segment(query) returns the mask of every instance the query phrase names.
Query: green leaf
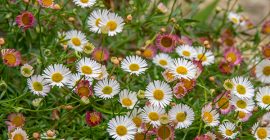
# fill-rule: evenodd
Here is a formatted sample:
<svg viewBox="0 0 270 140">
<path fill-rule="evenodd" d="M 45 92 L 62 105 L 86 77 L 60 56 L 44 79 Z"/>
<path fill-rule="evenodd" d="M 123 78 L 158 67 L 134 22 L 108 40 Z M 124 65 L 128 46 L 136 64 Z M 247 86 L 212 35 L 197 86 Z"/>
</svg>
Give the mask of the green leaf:
<svg viewBox="0 0 270 140">
<path fill-rule="evenodd" d="M 208 19 L 208 18 L 215 9 L 220 0 L 214 0 L 213 2 L 209 4 L 209 5 L 197 13 L 193 18 L 193 19 L 201 21 L 204 21 Z"/>
<path fill-rule="evenodd" d="M 254 41 L 253 39 L 254 45 L 258 45 L 259 44 L 261 40 L 259 31 L 257 31 L 255 36 L 254 37 Z"/>
</svg>

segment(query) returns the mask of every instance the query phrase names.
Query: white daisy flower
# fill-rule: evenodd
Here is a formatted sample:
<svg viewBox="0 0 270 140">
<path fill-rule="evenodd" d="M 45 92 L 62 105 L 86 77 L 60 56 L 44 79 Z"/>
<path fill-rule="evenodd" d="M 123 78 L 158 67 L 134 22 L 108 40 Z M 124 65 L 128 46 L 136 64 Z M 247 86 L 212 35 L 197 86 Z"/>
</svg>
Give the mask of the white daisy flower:
<svg viewBox="0 0 270 140">
<path fill-rule="evenodd" d="M 202 119 L 207 125 L 212 126 L 217 126 L 219 123 L 219 114 L 216 110 L 212 108 L 211 104 L 209 104 L 205 106 L 202 108 L 202 113 L 201 115 Z"/>
<path fill-rule="evenodd" d="M 270 140 L 270 128 L 268 127 L 260 127 L 258 122 L 256 122 L 252 127 L 252 133 L 256 139 L 257 140 Z"/>
<path fill-rule="evenodd" d="M 48 92 L 49 93 L 50 92 L 50 88 L 49 84 L 45 79 L 45 78 L 40 75 L 35 75 L 31 76 L 31 77 L 27 79 L 28 86 L 32 93 L 36 94 L 37 95 L 46 96 Z"/>
<path fill-rule="evenodd" d="M 235 111 L 242 111 L 247 113 L 253 111 L 253 109 L 255 105 L 254 101 L 251 99 L 242 99 L 236 96 L 232 96 L 231 101 L 230 101 L 235 107 Z"/>
<path fill-rule="evenodd" d="M 85 34 L 80 31 L 76 30 L 72 30 L 67 32 L 66 33 L 65 40 L 68 40 L 68 46 L 73 49 L 79 52 L 82 52 L 84 48 L 84 45 L 88 42 L 86 38 Z"/>
<path fill-rule="evenodd" d="M 153 57 L 153 63 L 154 63 L 159 66 L 163 68 L 166 68 L 171 62 L 172 64 L 173 59 L 167 54 L 163 53 L 161 53 L 157 54 L 157 55 Z"/>
<path fill-rule="evenodd" d="M 89 58 L 85 58 L 87 57 L 83 58 L 79 61 L 78 61 L 76 66 L 77 70 L 80 73 L 78 74 L 85 75 L 87 77 L 96 78 L 101 75 L 99 74 L 102 72 L 101 67 L 102 69 L 102 65 L 93 60 Z"/>
<path fill-rule="evenodd" d="M 268 112 L 264 114 L 261 119 L 260 122 L 261 125 L 265 126 L 270 128 L 270 112 Z"/>
<path fill-rule="evenodd" d="M 128 112 L 127 115 L 128 117 L 129 115 L 129 117 L 133 122 L 136 126 L 137 128 L 141 127 L 141 126 L 143 122 L 143 120 L 141 114 L 143 110 L 140 108 L 136 109 L 138 108 L 134 108 L 132 112 Z"/>
<path fill-rule="evenodd" d="M 263 83 L 270 83 L 270 60 L 266 59 L 262 60 L 257 66 L 256 64 L 255 72 L 256 76 L 260 82 L 261 81 Z"/>
<path fill-rule="evenodd" d="M 101 72 L 98 77 L 95 77 L 96 80 L 101 80 L 107 78 L 109 75 L 107 71 L 106 66 L 102 65 L 101 68 Z"/>
<path fill-rule="evenodd" d="M 270 87 L 261 87 L 263 88 L 259 88 L 259 91 L 256 95 L 255 99 L 256 99 L 258 105 L 262 108 L 268 109 L 269 111 L 270 107 Z"/>
<path fill-rule="evenodd" d="M 135 55 L 136 56 L 128 56 L 123 60 L 122 60 L 121 64 L 121 68 L 125 71 L 131 73 L 129 74 L 134 74 L 138 75 L 144 73 L 144 72 L 147 68 L 147 63 L 144 59 L 140 57 Z"/>
<path fill-rule="evenodd" d="M 215 134 L 211 132 L 208 132 L 204 135 L 207 135 L 210 139 L 211 140 L 216 140 L 216 138 L 217 138 Z"/>
<path fill-rule="evenodd" d="M 42 76 L 51 84 L 49 85 L 61 87 L 68 83 L 69 77 L 71 72 L 70 71 L 67 67 L 62 64 L 54 64 L 49 66 L 44 70 L 44 74 Z"/>
<path fill-rule="evenodd" d="M 116 117 L 112 119 L 109 121 L 107 130 L 110 136 L 116 140 L 133 140 L 134 138 L 135 132 L 136 134 L 137 129 L 135 125 L 132 121 L 131 119 L 130 119 L 126 116 L 116 116 Z"/>
<path fill-rule="evenodd" d="M 71 89 L 73 88 L 74 91 L 76 88 L 76 86 L 80 80 L 85 80 L 89 81 L 89 84 L 92 85 L 92 83 L 93 79 L 89 77 L 83 76 L 79 74 L 75 73 L 76 74 L 71 74 L 71 77 L 70 75 L 69 79 L 67 83 L 67 87 Z"/>
<path fill-rule="evenodd" d="M 163 108 L 170 104 L 170 102 L 172 99 L 173 93 L 172 95 L 172 90 L 169 84 L 166 83 L 162 81 L 157 80 L 148 84 L 145 91 L 145 96 L 153 106 L 159 106 Z"/>
<path fill-rule="evenodd" d="M 108 79 L 106 78 L 102 80 L 97 82 L 95 86 L 94 87 L 94 91 L 95 91 L 94 93 L 97 97 L 105 99 L 109 99 L 112 98 L 112 97 L 120 92 L 120 85 L 117 81 L 113 79 Z"/>
<path fill-rule="evenodd" d="M 228 16 L 229 22 L 230 20 L 233 24 L 238 25 L 241 23 L 241 16 L 233 12 L 229 12 Z"/>
<path fill-rule="evenodd" d="M 97 0 L 73 0 L 74 3 L 79 6 L 83 8 L 90 7 L 94 5 L 96 1 Z"/>
<path fill-rule="evenodd" d="M 20 69 L 21 74 L 25 77 L 29 77 L 33 75 L 34 71 L 34 70 L 32 66 L 28 64 L 24 64 Z"/>
<path fill-rule="evenodd" d="M 179 104 L 177 105 L 172 107 L 172 109 L 170 109 L 168 113 L 170 120 L 170 121 L 175 122 L 177 123 L 175 127 L 176 129 L 180 128 L 180 129 L 189 127 L 192 123 L 194 121 L 194 117 L 195 115 L 193 109 L 188 106 L 188 105 L 183 104 Z"/>
<path fill-rule="evenodd" d="M 180 58 L 176 59 L 174 59 L 173 63 L 170 63 L 168 67 L 168 69 L 172 72 L 175 77 L 179 79 L 183 78 L 188 79 L 194 79 L 196 74 L 197 69 L 196 67 L 191 61 Z"/>
<path fill-rule="evenodd" d="M 119 94 L 119 101 L 122 105 L 122 107 L 126 107 L 128 109 L 132 109 L 137 101 L 138 101 L 136 92 L 132 92 L 125 89 L 126 90 L 121 91 Z"/>
<path fill-rule="evenodd" d="M 157 127 L 161 125 L 159 124 L 161 124 L 159 119 L 160 115 L 164 114 L 165 112 L 166 111 L 162 108 L 157 106 L 145 106 L 143 109 L 142 117 L 144 121 L 144 122 L 149 123 L 154 127 Z"/>
<path fill-rule="evenodd" d="M 191 60 L 196 57 L 196 51 L 192 46 L 188 45 L 180 45 L 182 46 L 178 46 L 176 49 L 177 54 L 182 57 L 187 59 Z"/>
<path fill-rule="evenodd" d="M 26 132 L 21 128 L 16 128 L 11 134 L 11 139 L 7 139 L 10 140 L 28 140 L 28 136 Z"/>
<path fill-rule="evenodd" d="M 213 53 L 209 50 L 205 50 L 205 48 L 203 47 L 197 47 L 199 48 L 195 48 L 196 52 L 196 55 L 195 60 L 203 62 L 202 63 L 202 65 L 206 66 L 211 64 L 214 63 L 214 58 L 215 60 Z"/>
<path fill-rule="evenodd" d="M 89 17 L 87 22 L 89 27 L 91 31 L 97 33 L 101 33 L 101 18 L 103 17 L 107 17 L 109 13 L 109 11 L 105 9 L 106 10 L 97 9 L 99 10 L 94 10 Z"/>
<path fill-rule="evenodd" d="M 235 128 L 236 128 L 235 124 L 234 124 L 230 122 L 226 122 L 222 123 L 219 127 L 219 132 L 222 134 L 223 138 L 228 139 L 235 139 L 236 136 L 238 132 L 235 132 Z"/>
<path fill-rule="evenodd" d="M 232 90 L 232 94 L 235 95 L 240 98 L 246 98 L 251 99 L 254 95 L 254 88 L 252 84 L 247 78 L 243 77 L 236 77 L 232 79 L 232 80 L 234 86 Z"/>
<path fill-rule="evenodd" d="M 108 33 L 108 36 L 113 36 L 117 34 L 118 33 L 122 32 L 124 24 L 124 22 L 123 18 L 114 13 L 108 13 L 108 15 L 106 16 L 101 17 L 101 20 L 100 24 L 101 28 L 105 28 Z"/>
</svg>

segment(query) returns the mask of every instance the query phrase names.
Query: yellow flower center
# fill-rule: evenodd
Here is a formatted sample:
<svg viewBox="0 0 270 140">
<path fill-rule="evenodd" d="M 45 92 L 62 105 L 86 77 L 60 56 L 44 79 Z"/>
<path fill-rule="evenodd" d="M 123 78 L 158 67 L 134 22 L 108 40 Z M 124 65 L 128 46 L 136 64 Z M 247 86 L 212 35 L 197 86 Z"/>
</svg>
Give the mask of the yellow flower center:
<svg viewBox="0 0 270 140">
<path fill-rule="evenodd" d="M 24 140 L 24 137 L 20 134 L 16 134 L 13 136 L 13 140 Z"/>
<path fill-rule="evenodd" d="M 78 89 L 78 94 L 81 96 L 86 96 L 86 98 L 89 94 L 89 88 L 84 86 L 83 86 L 79 88 Z"/>
<path fill-rule="evenodd" d="M 227 61 L 234 63 L 237 59 L 237 57 L 235 53 L 231 52 L 229 53 L 228 53 L 226 57 Z"/>
<path fill-rule="evenodd" d="M 176 68 L 176 72 L 179 74 L 184 75 L 186 75 L 188 71 L 187 68 L 183 66 L 180 66 Z"/>
<path fill-rule="evenodd" d="M 111 20 L 107 22 L 106 26 L 110 31 L 114 31 L 117 27 L 117 23 L 115 21 Z"/>
<path fill-rule="evenodd" d="M 31 70 L 28 68 L 23 68 L 22 71 L 24 74 L 30 75 L 31 74 Z"/>
<path fill-rule="evenodd" d="M 197 57 L 200 61 L 204 62 L 207 61 L 207 56 L 206 58 L 205 54 L 198 54 Z"/>
<path fill-rule="evenodd" d="M 53 4 L 53 0 L 42 0 L 42 2 L 43 6 L 48 7 L 49 7 Z"/>
<path fill-rule="evenodd" d="M 213 122 L 214 119 L 212 114 L 209 112 L 204 112 L 203 116 L 203 120 L 204 120 L 209 123 Z"/>
<path fill-rule="evenodd" d="M 238 107 L 242 109 L 246 108 L 247 107 L 247 103 L 246 102 L 242 100 L 238 100 L 236 103 L 237 107 Z"/>
<path fill-rule="evenodd" d="M 86 2 L 87 4 L 89 0 L 80 0 L 81 2 L 85 4 Z"/>
<path fill-rule="evenodd" d="M 223 109 L 227 109 L 229 106 L 229 102 L 228 98 L 222 97 L 218 102 L 218 106 L 222 108 Z"/>
<path fill-rule="evenodd" d="M 118 127 L 117 125 L 116 132 L 119 136 L 123 136 L 127 134 L 127 128 L 125 126 L 121 125 L 119 125 Z"/>
<path fill-rule="evenodd" d="M 23 14 L 21 20 L 21 22 L 25 25 L 29 25 L 30 23 L 29 14 Z"/>
<path fill-rule="evenodd" d="M 187 117 L 185 112 L 179 112 L 178 114 L 177 112 L 176 119 L 178 122 L 184 122 L 186 120 L 186 116 Z"/>
<path fill-rule="evenodd" d="M 267 130 L 265 128 L 259 127 L 261 128 L 257 128 L 257 135 L 260 139 L 264 139 L 267 138 Z"/>
<path fill-rule="evenodd" d="M 147 58 L 151 58 L 153 55 L 153 51 L 149 49 L 147 49 L 143 52 L 143 56 Z"/>
<path fill-rule="evenodd" d="M 19 127 L 23 125 L 24 121 L 22 117 L 17 115 L 17 116 L 14 117 L 11 122 L 13 122 L 11 123 L 17 127 Z"/>
<path fill-rule="evenodd" d="M 142 123 L 142 119 L 139 117 L 137 116 L 132 119 L 134 124 L 137 126 L 135 127 L 140 127 Z"/>
<path fill-rule="evenodd" d="M 51 75 L 53 76 L 51 77 L 53 82 L 54 82 L 58 83 L 62 81 L 64 77 L 63 76 L 61 73 L 57 72 Z"/>
<path fill-rule="evenodd" d="M 166 60 L 162 59 L 160 61 L 159 59 L 159 64 L 163 66 L 166 66 L 168 64 Z"/>
<path fill-rule="evenodd" d="M 97 18 L 95 23 L 97 27 L 98 25 L 98 28 L 101 20 L 101 18 Z"/>
<path fill-rule="evenodd" d="M 112 87 L 110 86 L 105 86 L 102 90 L 103 94 L 104 94 L 108 95 L 112 93 Z"/>
<path fill-rule="evenodd" d="M 183 55 L 187 57 L 191 56 L 190 55 L 190 52 L 185 50 L 185 51 L 182 52 Z"/>
<path fill-rule="evenodd" d="M 5 62 L 10 65 L 12 65 L 16 63 L 16 56 L 12 54 L 6 54 L 4 57 Z"/>
<path fill-rule="evenodd" d="M 242 85 L 237 85 L 236 88 L 237 92 L 242 95 L 244 95 L 246 92 L 246 88 Z"/>
<path fill-rule="evenodd" d="M 237 18 L 233 17 L 232 16 L 231 20 L 234 24 L 238 24 L 239 22 L 239 20 Z"/>
<path fill-rule="evenodd" d="M 156 112 L 150 112 L 148 115 L 148 116 L 151 121 L 155 121 L 159 120 L 159 114 Z"/>
<path fill-rule="evenodd" d="M 42 91 L 43 89 L 43 85 L 39 82 L 33 82 L 33 84 L 32 85 L 35 91 Z"/>
<path fill-rule="evenodd" d="M 270 74 L 270 66 L 265 66 L 263 69 L 263 74 L 267 76 L 269 76 Z"/>
<path fill-rule="evenodd" d="M 132 63 L 134 64 L 130 64 L 129 67 L 129 69 L 132 71 L 138 71 L 140 67 L 138 64 Z"/>
<path fill-rule="evenodd" d="M 99 121 L 100 119 L 101 118 L 97 115 L 93 114 L 91 114 L 89 120 L 89 121 L 94 123 L 95 122 Z"/>
<path fill-rule="evenodd" d="M 92 68 L 88 66 L 83 66 L 81 67 L 82 73 L 87 74 L 92 74 Z"/>
<path fill-rule="evenodd" d="M 264 97 L 263 95 L 262 102 L 265 104 L 270 104 L 270 96 L 269 95 L 265 95 Z"/>
<path fill-rule="evenodd" d="M 269 34 L 270 32 L 270 26 L 268 26 L 264 28 L 264 33 Z"/>
<path fill-rule="evenodd" d="M 71 40 L 71 41 L 76 47 L 81 45 L 81 40 L 77 37 L 73 37 Z"/>
<path fill-rule="evenodd" d="M 245 114 L 247 113 L 240 111 L 239 110 L 238 117 L 242 119 L 243 118 L 247 115 Z"/>
<path fill-rule="evenodd" d="M 162 100 L 164 98 L 164 94 L 163 90 L 157 89 L 155 91 L 154 89 L 153 96 L 156 100 Z"/>
<path fill-rule="evenodd" d="M 164 125 L 163 125 L 159 127 L 157 133 L 158 137 L 162 139 L 163 140 L 167 139 L 171 136 L 171 132 L 172 133 L 170 128 L 168 126 Z"/>
<path fill-rule="evenodd" d="M 228 129 L 226 129 L 225 133 L 227 136 L 231 136 L 233 133 L 233 131 Z"/>
<path fill-rule="evenodd" d="M 169 37 L 164 37 L 161 39 L 161 43 L 162 47 L 169 48 L 173 45 L 173 40 Z"/>
<path fill-rule="evenodd" d="M 132 104 L 132 100 L 129 98 L 123 98 L 122 100 L 122 104 L 125 106 L 131 106 Z"/>
<path fill-rule="evenodd" d="M 102 50 L 97 50 L 94 54 L 94 56 L 95 60 L 100 61 L 106 60 L 105 59 L 104 55 L 105 57 L 105 52 L 102 48 Z"/>
</svg>

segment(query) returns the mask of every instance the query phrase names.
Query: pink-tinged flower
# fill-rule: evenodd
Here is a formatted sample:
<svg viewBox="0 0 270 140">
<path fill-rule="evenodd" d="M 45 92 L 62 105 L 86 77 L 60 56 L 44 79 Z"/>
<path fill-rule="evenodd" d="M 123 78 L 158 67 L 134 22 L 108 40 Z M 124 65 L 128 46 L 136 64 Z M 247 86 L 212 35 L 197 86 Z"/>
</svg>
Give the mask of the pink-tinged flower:
<svg viewBox="0 0 270 140">
<path fill-rule="evenodd" d="M 2 51 L 1 49 L 1 54 L 3 61 L 3 63 L 10 67 L 14 67 L 19 65 L 21 62 L 21 56 L 20 52 L 15 50 L 16 49 L 3 49 Z"/>
<path fill-rule="evenodd" d="M 185 88 L 183 83 L 179 82 L 181 83 L 177 83 L 173 88 L 173 92 L 175 97 L 178 99 L 182 98 L 188 93 L 186 88 Z"/>
<path fill-rule="evenodd" d="M 86 97 L 92 96 L 93 94 L 92 88 L 89 81 L 87 80 L 81 80 L 78 84 L 75 90 L 76 93 L 81 97 L 85 96 Z"/>
<path fill-rule="evenodd" d="M 25 116 L 24 118 L 23 114 L 19 113 L 13 113 L 9 114 L 7 119 L 9 120 L 5 122 L 8 126 L 8 131 L 10 132 L 16 128 L 19 127 L 23 127 L 25 123 Z"/>
<path fill-rule="evenodd" d="M 162 71 L 162 75 L 166 82 L 171 82 L 176 80 L 176 78 L 173 74 L 169 69 L 166 69 L 163 73 Z"/>
<path fill-rule="evenodd" d="M 262 32 L 264 34 L 270 34 L 270 20 L 266 21 L 265 21 L 262 27 L 261 33 Z"/>
<path fill-rule="evenodd" d="M 202 61 L 193 60 L 192 63 L 198 67 L 196 67 L 197 69 L 196 73 L 195 78 L 198 78 L 202 72 L 204 68 L 203 69 Z"/>
<path fill-rule="evenodd" d="M 229 63 L 224 60 L 220 62 L 219 66 L 219 70 L 224 74 L 230 74 L 232 72 L 233 68 L 233 66 L 229 64 Z"/>
<path fill-rule="evenodd" d="M 245 19 L 243 23 L 245 24 L 243 25 L 247 28 L 245 29 L 250 29 L 254 27 L 254 23 L 249 19 Z"/>
<path fill-rule="evenodd" d="M 107 61 L 109 57 L 109 53 L 108 49 L 101 47 L 97 48 L 95 48 L 92 54 L 92 58 L 97 61 L 99 62 L 103 61 Z"/>
<path fill-rule="evenodd" d="M 16 22 L 20 28 L 23 28 L 25 30 L 34 26 L 35 19 L 34 18 L 33 14 L 30 12 L 26 11 L 24 12 L 23 12 L 19 15 L 16 17 Z"/>
<path fill-rule="evenodd" d="M 176 46 L 177 40 L 175 35 L 167 34 L 161 34 L 157 36 L 156 41 L 156 45 L 159 50 L 163 52 L 169 53 L 173 52 Z"/>
<path fill-rule="evenodd" d="M 99 125 L 101 122 L 102 118 L 102 114 L 99 112 L 93 111 L 91 112 L 87 111 L 86 114 L 86 118 L 85 116 L 86 122 L 87 124 L 92 127 L 95 126 Z"/>
<path fill-rule="evenodd" d="M 196 84 L 196 80 L 192 79 L 189 79 L 181 78 L 180 81 L 188 92 L 192 90 L 195 86 Z"/>
<path fill-rule="evenodd" d="M 232 109 L 232 105 L 230 103 L 230 97 L 229 92 L 227 92 L 225 93 L 219 94 L 214 100 L 216 108 L 217 109 L 219 110 L 221 114 L 228 114 Z"/>
<path fill-rule="evenodd" d="M 263 56 L 267 59 L 270 59 L 270 43 L 262 47 L 262 52 Z"/>
<path fill-rule="evenodd" d="M 216 140 L 216 135 L 211 132 L 207 132 L 206 134 L 200 135 L 195 137 L 194 140 Z"/>
<path fill-rule="evenodd" d="M 157 51 L 155 47 L 151 45 L 152 46 L 149 46 L 145 49 L 143 51 L 142 56 L 148 59 L 151 59 L 156 55 Z"/>
<path fill-rule="evenodd" d="M 237 65 L 241 63 L 242 62 L 242 58 L 241 53 L 238 49 L 234 47 L 229 47 L 231 48 L 228 48 L 225 50 L 224 57 L 227 62 L 232 65 Z"/>
<path fill-rule="evenodd" d="M 48 8 L 54 8 L 54 0 L 38 0 L 39 4 L 43 7 Z"/>
<path fill-rule="evenodd" d="M 163 125 L 159 126 L 159 127 L 155 129 L 156 137 L 157 135 L 157 140 L 174 140 L 174 128 L 173 130 L 172 126 L 168 125 Z"/>
<path fill-rule="evenodd" d="M 222 33 L 221 37 L 222 43 L 224 47 L 234 47 L 236 42 L 236 41 L 231 30 L 227 29 Z"/>
<path fill-rule="evenodd" d="M 250 112 L 246 112 L 240 111 L 237 113 L 239 115 L 237 117 L 239 121 L 244 122 L 248 121 L 249 119 L 252 115 L 252 113 Z"/>
<path fill-rule="evenodd" d="M 181 40 L 185 43 L 183 44 L 187 44 L 191 46 L 193 42 L 192 42 L 191 38 L 190 38 L 186 36 L 181 36 Z"/>
</svg>

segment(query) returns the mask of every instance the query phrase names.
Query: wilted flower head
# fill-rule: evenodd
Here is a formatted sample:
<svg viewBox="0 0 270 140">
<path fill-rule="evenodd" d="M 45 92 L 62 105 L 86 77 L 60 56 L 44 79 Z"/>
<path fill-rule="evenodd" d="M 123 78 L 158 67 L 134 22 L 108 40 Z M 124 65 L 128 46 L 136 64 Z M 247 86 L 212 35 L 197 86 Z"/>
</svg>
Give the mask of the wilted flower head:
<svg viewBox="0 0 270 140">
<path fill-rule="evenodd" d="M 262 32 L 264 34 L 270 34 L 270 20 L 266 21 L 265 21 L 262 27 L 261 33 Z"/>
<path fill-rule="evenodd" d="M 6 121 L 6 123 L 8 126 L 9 131 L 11 131 L 18 127 L 23 127 L 25 123 L 25 116 L 24 118 L 23 114 L 19 113 L 12 113 L 8 115 L 8 121 Z"/>
<path fill-rule="evenodd" d="M 107 61 L 109 57 L 109 52 L 106 48 L 102 47 L 98 47 L 100 48 L 94 48 L 94 51 L 92 53 L 92 58 L 97 61 L 99 62 L 103 61 Z"/>
<path fill-rule="evenodd" d="M 21 69 L 21 73 L 24 77 L 28 77 L 32 76 L 33 72 L 34 74 L 34 70 L 32 66 L 28 64 L 25 64 L 21 67 L 20 71 Z"/>
<path fill-rule="evenodd" d="M 92 88 L 92 86 L 91 86 L 89 81 L 87 80 L 83 80 L 79 81 L 79 82 L 76 88 L 75 92 L 81 97 L 85 96 L 88 97 L 93 95 Z"/>
<path fill-rule="evenodd" d="M 174 50 L 177 44 L 176 44 L 177 42 L 176 37 L 175 35 L 167 34 L 159 34 L 156 39 L 156 45 L 159 50 L 163 52 L 170 53 Z"/>
</svg>

